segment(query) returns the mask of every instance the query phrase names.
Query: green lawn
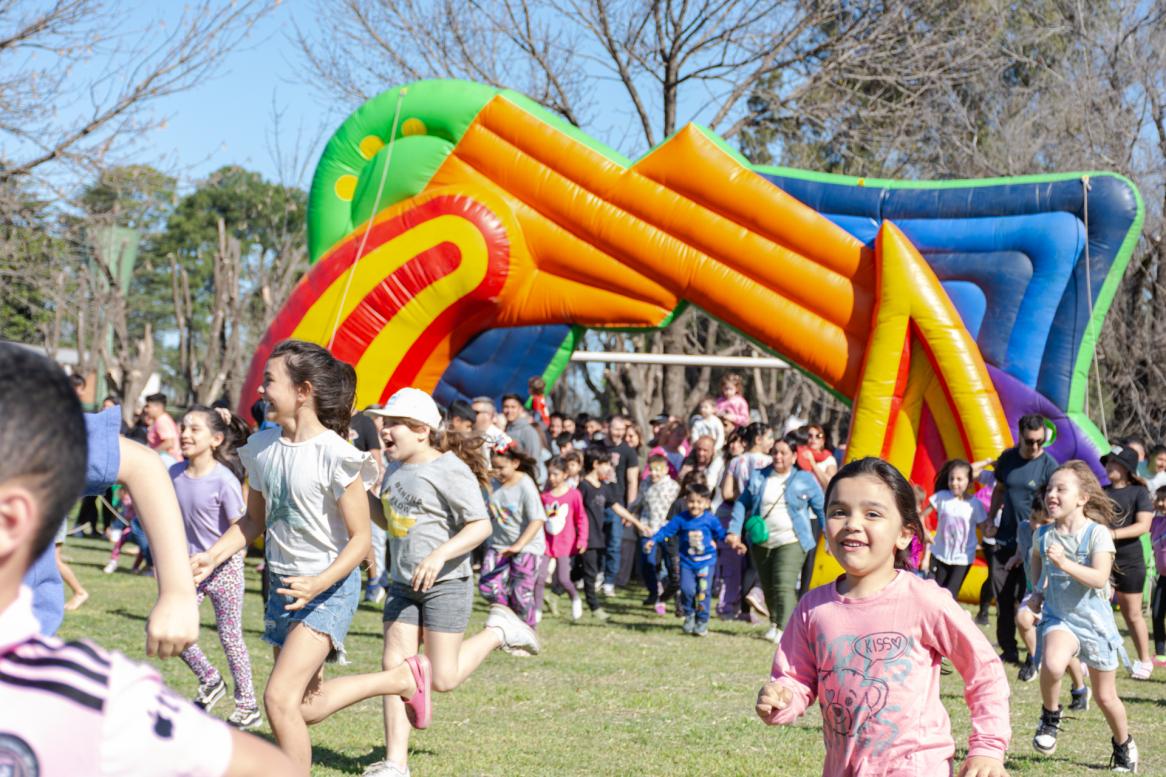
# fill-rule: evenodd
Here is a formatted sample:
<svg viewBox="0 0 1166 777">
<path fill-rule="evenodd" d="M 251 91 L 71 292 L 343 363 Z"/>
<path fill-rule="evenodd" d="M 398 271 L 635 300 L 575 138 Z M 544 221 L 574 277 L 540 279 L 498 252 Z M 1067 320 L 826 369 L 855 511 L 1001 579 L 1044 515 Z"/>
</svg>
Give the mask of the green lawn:
<svg viewBox="0 0 1166 777">
<path fill-rule="evenodd" d="M 544 653 L 526 660 L 495 653 L 459 690 L 437 697 L 433 727 L 413 736 L 410 766 L 417 777 L 444 775 L 820 775 L 823 752 L 817 707 L 794 727 L 766 727 L 752 714 L 753 699 L 768 670 L 773 650 L 755 627 L 714 622 L 708 639 L 683 636 L 674 617 L 659 618 L 638 605 L 643 591 L 629 590 L 608 603 L 613 617 L 606 626 L 584 620 L 579 626 L 547 614 L 540 629 Z M 64 552 L 92 596 L 80 612 L 68 613 L 59 634 L 64 638 L 89 637 L 138 659 L 143 658 L 143 622 L 154 597 L 154 581 L 122 572 L 107 576 L 100 571 L 109 556 L 105 541 L 69 539 Z M 1066 722 L 1057 754 L 1050 759 L 1036 758 L 1029 743 L 1040 706 L 1038 683 L 1018 684 L 1012 667 L 1008 673 L 1013 683 L 1013 748 L 1007 764 L 1013 775 L 1065 775 L 1105 769 L 1110 751 L 1108 730 L 1097 707 Z M 317 775 L 359 774 L 365 764 L 384 756 L 380 702 L 373 700 L 346 710 L 313 729 Z M 1166 742 L 1166 671 L 1160 670 L 1153 681 L 1140 683 L 1121 677 L 1119 684 L 1143 758 L 1142 773 L 1159 774 Z M 328 672 L 365 672 L 378 667 L 383 642 L 379 608 L 362 605 L 350 629 L 347 645 L 352 664 Z M 259 694 L 271 668 L 271 651 L 260 640 L 263 613 L 253 559 L 249 563 L 245 624 Z M 959 755 L 965 747 L 970 723 L 958 674 L 944 678 L 943 700 L 951 715 Z M 180 660 L 153 661 L 170 685 L 188 697 L 196 691 L 196 680 Z M 228 678 L 209 603 L 203 605 L 202 646 Z M 481 628 L 485 609 L 479 600 L 470 629 Z M 233 709 L 229 697 L 213 709 L 222 718 Z"/>
</svg>

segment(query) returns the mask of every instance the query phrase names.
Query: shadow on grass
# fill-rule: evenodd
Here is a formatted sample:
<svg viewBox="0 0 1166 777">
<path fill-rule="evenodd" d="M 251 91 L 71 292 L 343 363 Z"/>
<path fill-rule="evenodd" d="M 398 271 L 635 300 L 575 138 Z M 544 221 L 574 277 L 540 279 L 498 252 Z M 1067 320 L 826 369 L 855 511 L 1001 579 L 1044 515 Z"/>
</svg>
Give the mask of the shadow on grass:
<svg viewBox="0 0 1166 777">
<path fill-rule="evenodd" d="M 354 756 L 336 751 L 328 747 L 320 745 L 313 745 L 313 767 L 326 767 L 338 770 L 346 773 L 357 774 L 372 763 L 386 758 L 384 747 L 375 747 L 362 756 Z M 415 757 L 420 755 L 431 756 L 437 755 L 437 752 L 426 748 L 410 747 L 409 757 Z"/>
</svg>

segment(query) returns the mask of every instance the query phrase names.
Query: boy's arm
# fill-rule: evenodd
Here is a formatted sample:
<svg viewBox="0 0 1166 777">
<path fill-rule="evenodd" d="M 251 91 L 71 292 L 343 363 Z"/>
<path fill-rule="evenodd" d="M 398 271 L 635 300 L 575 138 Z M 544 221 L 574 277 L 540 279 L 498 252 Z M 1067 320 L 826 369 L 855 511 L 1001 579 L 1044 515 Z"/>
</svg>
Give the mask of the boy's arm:
<svg viewBox="0 0 1166 777">
<path fill-rule="evenodd" d="M 708 524 L 713 537 L 717 542 L 725 541 L 727 535 L 725 529 L 722 525 L 720 520 L 710 513 L 706 513 L 708 520 Z"/>
<path fill-rule="evenodd" d="M 119 439 L 120 459 L 118 477 L 133 499 L 142 525 L 147 535 L 155 564 L 158 598 L 147 621 L 147 655 L 166 658 L 178 655 L 197 640 L 199 619 L 183 521 L 169 474 L 161 458 L 149 449 L 123 437 Z"/>
<path fill-rule="evenodd" d="M 651 537 L 652 542 L 657 544 L 675 535 L 679 529 L 681 519 L 677 516 L 671 519 Z"/>
</svg>

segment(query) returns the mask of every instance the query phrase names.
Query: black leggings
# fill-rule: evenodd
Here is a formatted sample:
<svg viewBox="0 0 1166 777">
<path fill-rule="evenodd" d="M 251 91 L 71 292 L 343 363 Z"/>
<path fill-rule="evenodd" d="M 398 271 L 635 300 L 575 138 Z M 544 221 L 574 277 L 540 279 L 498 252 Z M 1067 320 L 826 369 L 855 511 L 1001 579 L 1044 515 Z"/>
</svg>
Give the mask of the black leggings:
<svg viewBox="0 0 1166 777">
<path fill-rule="evenodd" d="M 930 574 L 937 584 L 951 593 L 952 597 L 958 601 L 959 592 L 969 570 L 970 565 L 950 565 L 932 557 L 930 565 Z"/>
</svg>

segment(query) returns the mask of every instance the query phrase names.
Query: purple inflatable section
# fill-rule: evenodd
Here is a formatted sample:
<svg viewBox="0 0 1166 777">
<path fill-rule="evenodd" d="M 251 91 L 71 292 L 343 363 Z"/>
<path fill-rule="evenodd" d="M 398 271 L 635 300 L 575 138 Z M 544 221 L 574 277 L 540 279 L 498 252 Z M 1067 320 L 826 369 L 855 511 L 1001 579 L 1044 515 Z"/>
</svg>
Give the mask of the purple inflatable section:
<svg viewBox="0 0 1166 777">
<path fill-rule="evenodd" d="M 1025 414 L 1038 413 L 1051 421 L 1056 427 L 1056 440 L 1047 450 L 1059 463 L 1078 458 L 1087 462 L 1103 483 L 1107 482 L 1104 468 L 1100 463 L 1100 453 L 1091 439 L 1051 401 L 1010 375 L 991 365 L 986 366 L 996 389 L 1009 423 L 1010 431 L 1015 435 L 1019 418 Z"/>
</svg>

